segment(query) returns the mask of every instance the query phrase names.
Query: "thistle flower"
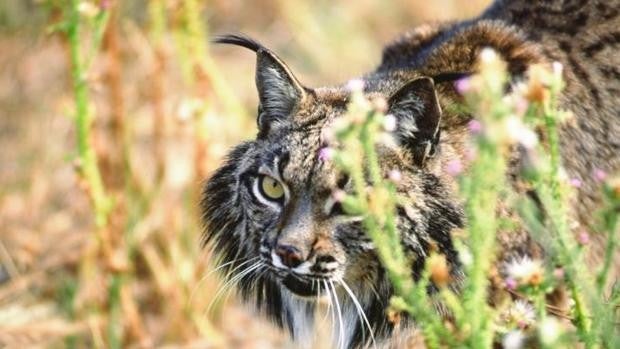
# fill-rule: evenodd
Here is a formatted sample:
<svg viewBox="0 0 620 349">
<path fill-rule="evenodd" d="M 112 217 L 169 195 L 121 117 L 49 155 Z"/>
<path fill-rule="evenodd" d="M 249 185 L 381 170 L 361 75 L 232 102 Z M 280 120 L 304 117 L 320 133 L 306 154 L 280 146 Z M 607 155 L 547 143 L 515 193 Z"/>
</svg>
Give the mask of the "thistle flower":
<svg viewBox="0 0 620 349">
<path fill-rule="evenodd" d="M 532 65 L 528 70 L 528 79 L 526 84 L 525 89 L 522 93 L 526 99 L 532 102 L 541 103 L 547 99 L 549 92 L 546 86 L 548 85 L 549 75 L 548 71 L 540 65 Z"/>
<path fill-rule="evenodd" d="M 546 317 L 539 326 L 539 336 L 542 343 L 546 346 L 551 346 L 555 344 L 558 340 L 560 336 L 561 332 L 560 325 L 556 319 L 552 317 Z"/>
<path fill-rule="evenodd" d="M 537 285 L 541 283 L 543 278 L 543 268 L 540 260 L 534 260 L 527 256 L 525 256 L 520 259 L 513 259 L 506 267 L 506 272 L 509 278 L 511 278 L 516 281 L 520 285 Z"/>
<path fill-rule="evenodd" d="M 512 141 L 520 144 L 527 149 L 533 149 L 537 145 L 538 141 L 538 136 L 521 121 L 521 119 L 515 116 L 507 117 L 505 121 L 504 127 L 509 137 Z"/>
<path fill-rule="evenodd" d="M 489 47 L 485 47 L 487 48 L 483 48 L 480 54 L 480 59 L 483 64 L 488 65 L 492 64 L 499 60 L 499 58 L 495 50 Z"/>
<path fill-rule="evenodd" d="M 390 181 L 391 181 L 394 183 L 399 183 L 402 179 L 402 174 L 399 170 L 393 169 L 388 173 L 388 177 Z"/>
<path fill-rule="evenodd" d="M 383 129 L 388 132 L 392 132 L 396 130 L 397 124 L 396 116 L 395 118 L 392 114 L 386 114 L 383 119 Z"/>
<path fill-rule="evenodd" d="M 362 92 L 365 86 L 365 82 L 363 80 L 359 79 L 353 79 L 349 81 L 348 81 L 346 85 L 346 88 L 351 92 Z"/>
<path fill-rule="evenodd" d="M 99 8 L 92 3 L 87 1 L 83 1 L 79 3 L 78 8 L 78 12 L 84 16 L 88 18 L 92 18 L 96 16 L 99 12 Z"/>
<path fill-rule="evenodd" d="M 508 349 L 519 349 L 523 348 L 523 345 L 525 340 L 525 336 L 522 331 L 518 330 L 514 330 L 509 332 L 503 337 L 502 342 L 503 348 Z"/>
<path fill-rule="evenodd" d="M 499 56 L 495 50 L 489 47 L 482 49 L 479 57 L 480 67 L 480 74 L 484 88 L 495 93 L 498 93 L 502 91 L 505 84 L 505 74 L 502 73 L 506 71 L 506 64 Z M 474 80 L 472 83 L 475 89 L 480 82 Z"/>
<path fill-rule="evenodd" d="M 521 329 L 524 329 L 534 324 L 536 319 L 535 310 L 533 306 L 524 300 L 518 299 L 505 311 L 502 315 L 503 320 L 508 324 L 515 325 Z"/>
<path fill-rule="evenodd" d="M 372 98 L 371 103 L 373 109 L 378 112 L 383 113 L 387 112 L 388 108 L 388 103 L 386 99 L 382 97 L 376 97 Z"/>
</svg>

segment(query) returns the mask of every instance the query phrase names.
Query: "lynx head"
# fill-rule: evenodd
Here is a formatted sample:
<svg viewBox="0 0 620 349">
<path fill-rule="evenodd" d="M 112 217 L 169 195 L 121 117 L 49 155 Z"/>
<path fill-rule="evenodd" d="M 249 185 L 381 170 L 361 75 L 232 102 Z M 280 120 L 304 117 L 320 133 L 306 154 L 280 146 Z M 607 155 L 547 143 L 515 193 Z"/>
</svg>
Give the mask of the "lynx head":
<svg viewBox="0 0 620 349">
<path fill-rule="evenodd" d="M 337 333 L 342 333 L 341 345 L 355 347 L 369 341 L 369 327 L 377 338 L 388 335 L 395 325 L 387 321 L 385 311 L 392 293 L 392 288 L 363 229 L 360 218 L 347 216 L 332 194 L 336 189 L 352 191 L 350 180 L 321 156 L 326 128 L 346 110 L 350 92 L 345 86 L 308 89 L 274 53 L 253 40 L 238 36 L 223 36 L 215 41 L 247 47 L 257 53 L 256 82 L 259 98 L 256 139 L 242 143 L 232 150 L 224 163 L 209 180 L 204 191 L 202 207 L 206 230 L 206 237 L 228 277 L 234 279 L 240 294 L 280 326 L 287 327 L 295 339 L 311 334 L 316 299 L 325 297 L 335 305 Z M 454 275 L 458 274 L 457 258 L 450 237 L 451 230 L 462 225 L 462 213 L 451 194 L 451 185 L 447 177 L 441 174 L 442 154 L 450 148 L 440 138 L 440 125 L 442 114 L 433 80 L 427 76 L 404 80 L 400 76 L 370 75 L 364 79 L 364 93 L 371 97 L 384 97 L 388 102 L 388 112 L 397 118 L 397 129 L 392 133 L 396 142 L 380 145 L 381 165 L 385 175 L 394 169 L 402 173 L 397 189 L 411 200 L 398 208 L 398 225 L 402 235 L 402 242 L 412 260 L 412 276 L 417 277 L 431 246 L 438 248 L 452 264 Z"/>
</svg>

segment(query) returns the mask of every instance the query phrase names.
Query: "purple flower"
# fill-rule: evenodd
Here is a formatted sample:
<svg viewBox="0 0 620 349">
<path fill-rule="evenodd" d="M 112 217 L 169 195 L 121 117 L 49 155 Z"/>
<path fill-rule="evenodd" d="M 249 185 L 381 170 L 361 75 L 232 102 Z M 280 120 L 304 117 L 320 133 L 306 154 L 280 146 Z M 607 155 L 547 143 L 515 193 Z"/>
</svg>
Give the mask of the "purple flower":
<svg viewBox="0 0 620 349">
<path fill-rule="evenodd" d="M 576 178 L 571 178 L 569 182 L 572 187 L 579 188 L 582 186 L 582 183 L 580 179 Z"/>
<path fill-rule="evenodd" d="M 319 150 L 318 157 L 319 161 L 324 162 L 326 162 L 330 160 L 334 157 L 334 153 L 335 153 L 334 149 L 329 147 L 324 147 Z"/>
<path fill-rule="evenodd" d="M 590 237 L 588 233 L 584 231 L 583 231 L 579 233 L 577 237 L 577 240 L 580 245 L 587 245 L 590 241 Z"/>
<path fill-rule="evenodd" d="M 514 290 L 517 288 L 518 284 L 516 280 L 512 278 L 507 278 L 505 281 L 505 285 L 506 289 L 510 290 Z"/>
<path fill-rule="evenodd" d="M 453 159 L 448 162 L 446 166 L 446 171 L 449 175 L 454 177 L 455 176 L 459 175 L 463 170 L 463 166 L 460 160 L 456 159 Z"/>
<path fill-rule="evenodd" d="M 468 128 L 471 133 L 475 135 L 477 135 L 481 133 L 483 128 L 482 124 L 480 121 L 473 119 L 468 123 Z"/>
<path fill-rule="evenodd" d="M 605 181 L 607 177 L 607 173 L 604 171 L 600 169 L 596 168 L 593 172 L 593 176 L 596 181 L 601 182 Z"/>
<path fill-rule="evenodd" d="M 466 77 L 467 78 L 462 78 L 458 80 L 454 83 L 456 89 L 459 94 L 464 94 L 471 90 L 472 88 L 471 82 L 470 78 Z"/>
</svg>

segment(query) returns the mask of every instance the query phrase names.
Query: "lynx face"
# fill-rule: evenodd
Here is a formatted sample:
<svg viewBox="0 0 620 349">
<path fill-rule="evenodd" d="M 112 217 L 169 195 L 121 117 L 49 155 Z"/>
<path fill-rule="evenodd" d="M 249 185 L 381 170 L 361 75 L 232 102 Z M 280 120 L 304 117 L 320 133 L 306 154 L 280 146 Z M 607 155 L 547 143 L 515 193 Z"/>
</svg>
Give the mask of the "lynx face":
<svg viewBox="0 0 620 349">
<path fill-rule="evenodd" d="M 346 347 L 354 347 L 368 340 L 368 326 L 377 337 L 388 335 L 393 325 L 386 320 L 385 309 L 393 291 L 374 252 L 374 246 L 365 234 L 360 217 L 347 216 L 333 196 L 335 190 L 352 191 L 349 179 L 337 170 L 320 152 L 326 144 L 324 131 L 345 111 L 350 92 L 343 87 L 310 89 L 303 87 L 275 54 L 247 38 L 227 36 L 218 41 L 247 47 L 257 52 L 256 81 L 260 100 L 257 138 L 236 147 L 208 182 L 203 197 L 202 208 L 207 228 L 206 237 L 230 277 L 235 280 L 244 299 L 250 301 L 278 324 L 287 327 L 295 339 L 311 333 L 316 299 L 324 296 L 337 307 L 341 317 L 336 333 L 344 333 Z M 452 264 L 455 277 L 459 273 L 457 258 L 450 239 L 450 230 L 462 226 L 462 213 L 449 191 L 450 184 L 437 171 L 434 156 L 439 153 L 439 125 L 441 113 L 432 79 L 419 77 L 394 88 L 367 80 L 365 93 L 387 99 L 390 113 L 398 119 L 398 126 L 393 135 L 396 142 L 379 145 L 383 173 L 396 170 L 403 174 L 397 189 L 411 201 L 398 208 L 398 224 L 403 238 L 402 242 L 412 259 L 412 275 L 418 276 L 431 245 L 440 249 Z"/>
</svg>

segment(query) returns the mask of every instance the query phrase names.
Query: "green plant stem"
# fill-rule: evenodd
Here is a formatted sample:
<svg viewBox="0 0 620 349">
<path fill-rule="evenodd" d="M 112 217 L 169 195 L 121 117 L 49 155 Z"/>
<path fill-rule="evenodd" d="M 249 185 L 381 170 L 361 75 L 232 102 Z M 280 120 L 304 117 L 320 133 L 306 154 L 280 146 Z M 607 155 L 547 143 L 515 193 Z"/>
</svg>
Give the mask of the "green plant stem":
<svg viewBox="0 0 620 349">
<path fill-rule="evenodd" d="M 468 275 L 465 293 L 469 295 L 464 301 L 464 307 L 469 316 L 468 321 L 471 328 L 471 335 L 469 341 L 471 348 L 490 348 L 493 336 L 490 330 L 491 316 L 487 305 L 488 273 L 494 253 L 495 233 L 497 228 L 496 207 L 498 199 L 498 193 L 503 182 L 504 164 L 502 157 L 497 154 L 497 146 L 482 139 L 479 142 L 479 157 L 472 166 L 469 177 L 464 181 L 468 199 L 466 206 L 472 263 L 466 270 Z"/>
<path fill-rule="evenodd" d="M 70 49 L 71 69 L 71 73 L 74 93 L 75 97 L 76 115 L 75 119 L 77 132 L 77 143 L 80 173 L 87 184 L 91 200 L 95 213 L 95 223 L 98 228 L 104 227 L 107 223 L 108 217 L 110 210 L 110 201 L 106 194 L 98 167 L 95 152 L 90 143 L 92 118 L 90 107 L 88 88 L 86 81 L 86 73 L 85 68 L 80 58 L 81 52 L 80 32 L 81 26 L 80 15 L 78 9 L 80 0 L 71 0 L 71 5 L 69 9 L 69 15 L 67 31 Z"/>
<path fill-rule="evenodd" d="M 606 286 L 609 273 L 613 260 L 614 254 L 618 245 L 618 223 L 619 217 L 615 207 L 611 206 L 603 215 L 605 230 L 607 233 L 607 243 L 605 253 L 603 266 L 597 277 L 597 286 L 599 294 L 603 294 Z"/>
<path fill-rule="evenodd" d="M 365 212 L 364 223 L 366 231 L 376 247 L 378 256 L 386 270 L 388 277 L 394 288 L 396 298 L 392 300 L 397 307 L 406 311 L 419 323 L 422 328 L 426 344 L 430 348 L 440 348 L 441 343 L 451 343 L 452 337 L 445 327 L 434 309 L 427 293 L 428 279 L 429 275 L 421 276 L 419 283 L 414 283 L 411 274 L 411 268 L 401 245 L 401 239 L 396 222 L 397 218 L 395 212 L 397 194 L 394 185 L 382 178 L 376 146 L 376 136 L 382 115 L 371 111 L 366 116 L 365 121 L 353 134 L 348 136 L 352 140 L 348 145 L 348 154 L 359 154 L 348 169 L 353 181 L 360 210 Z M 373 185 L 373 192 L 369 195 L 366 191 L 366 183 L 365 174 L 367 172 Z M 367 200 L 385 200 L 380 202 L 380 212 L 374 212 L 372 207 Z M 367 196 L 372 195 L 373 199 Z"/>
<path fill-rule="evenodd" d="M 116 273 L 109 276 L 111 277 L 110 284 L 108 288 L 109 314 L 108 312 L 108 326 L 107 330 L 108 336 L 108 344 L 110 349 L 119 349 L 122 347 L 123 325 L 121 302 L 121 290 L 123 282 L 122 275 Z"/>
<path fill-rule="evenodd" d="M 551 200 L 549 200 L 547 210 L 560 247 L 559 256 L 566 269 L 568 289 L 575 304 L 575 324 L 586 348 L 593 348 L 594 346 L 591 330 L 590 312 L 583 300 L 580 288 L 588 284 L 579 280 L 581 275 L 588 275 L 582 270 L 581 253 L 576 247 L 567 224 L 567 213 L 565 205 L 566 201 L 561 188 L 560 176 L 561 158 L 557 121 L 558 115 L 556 102 L 557 92 L 552 90 L 552 96 L 544 107 L 544 117 L 549 146 L 550 162 L 550 171 L 548 181 L 549 190 L 551 195 Z"/>
</svg>

